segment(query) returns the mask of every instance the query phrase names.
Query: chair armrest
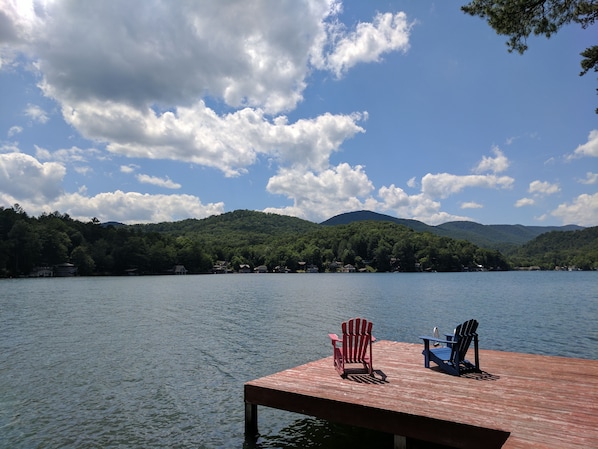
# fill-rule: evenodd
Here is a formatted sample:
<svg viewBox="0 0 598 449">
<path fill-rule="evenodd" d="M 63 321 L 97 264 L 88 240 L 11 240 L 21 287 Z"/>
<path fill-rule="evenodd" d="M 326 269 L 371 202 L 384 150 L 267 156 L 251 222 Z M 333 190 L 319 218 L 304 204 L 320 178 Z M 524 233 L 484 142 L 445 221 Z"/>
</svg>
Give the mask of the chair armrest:
<svg viewBox="0 0 598 449">
<path fill-rule="evenodd" d="M 418 337 L 424 340 L 432 341 L 441 343 L 450 344 L 457 343 L 453 340 L 447 340 L 429 336 L 422 336 Z"/>
<path fill-rule="evenodd" d="M 328 335 L 333 342 L 340 341 L 340 340 L 337 334 L 329 333 Z"/>
</svg>

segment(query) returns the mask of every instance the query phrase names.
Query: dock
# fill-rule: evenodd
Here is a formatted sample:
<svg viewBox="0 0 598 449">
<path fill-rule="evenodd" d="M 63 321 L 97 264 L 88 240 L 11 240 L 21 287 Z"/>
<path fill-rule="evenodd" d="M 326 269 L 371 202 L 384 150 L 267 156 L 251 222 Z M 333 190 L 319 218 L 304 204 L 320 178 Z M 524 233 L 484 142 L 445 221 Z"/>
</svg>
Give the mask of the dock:
<svg viewBox="0 0 598 449">
<path fill-rule="evenodd" d="M 265 406 L 311 416 L 334 422 L 395 434 L 395 448 L 408 447 L 411 439 L 464 449 L 598 448 L 598 360 L 549 356 L 479 349 L 481 373 L 469 373 L 459 377 L 446 374 L 436 368 L 424 369 L 422 353 L 423 345 L 382 340 L 373 344 L 374 377 L 364 374 L 351 374 L 343 380 L 333 368 L 332 356 L 247 382 L 244 386 L 246 436 L 256 435 L 258 431 L 258 406 Z"/>
</svg>

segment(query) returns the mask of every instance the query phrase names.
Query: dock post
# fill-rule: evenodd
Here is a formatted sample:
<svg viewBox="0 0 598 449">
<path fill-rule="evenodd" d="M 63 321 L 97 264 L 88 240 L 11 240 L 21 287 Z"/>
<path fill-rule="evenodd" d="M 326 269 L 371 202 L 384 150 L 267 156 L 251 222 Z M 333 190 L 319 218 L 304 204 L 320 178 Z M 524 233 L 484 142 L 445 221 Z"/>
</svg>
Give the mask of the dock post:
<svg viewBox="0 0 598 449">
<path fill-rule="evenodd" d="M 253 404 L 245 401 L 245 438 L 255 438 L 258 433 L 258 421 L 257 404 Z"/>
<path fill-rule="evenodd" d="M 398 435 L 394 435 L 394 449 L 407 449 L 407 438 L 404 436 Z"/>
</svg>

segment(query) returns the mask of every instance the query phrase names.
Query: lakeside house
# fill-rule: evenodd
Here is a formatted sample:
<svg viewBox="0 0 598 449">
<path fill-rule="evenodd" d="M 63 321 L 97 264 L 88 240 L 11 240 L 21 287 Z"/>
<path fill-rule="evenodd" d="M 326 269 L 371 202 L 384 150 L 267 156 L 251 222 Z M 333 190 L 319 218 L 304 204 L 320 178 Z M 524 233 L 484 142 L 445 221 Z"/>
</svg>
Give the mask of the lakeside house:
<svg viewBox="0 0 598 449">
<path fill-rule="evenodd" d="M 188 272 L 185 267 L 186 266 L 182 265 L 178 264 L 180 265 L 175 265 L 175 267 L 173 269 L 173 273 L 176 275 L 186 275 Z"/>
<path fill-rule="evenodd" d="M 64 262 L 66 263 L 59 264 L 54 267 L 54 277 L 71 277 L 76 275 L 78 270 L 76 266 L 74 264 Z"/>
<path fill-rule="evenodd" d="M 356 271 L 356 267 L 350 264 L 347 264 L 343 266 L 342 272 L 345 273 L 355 273 Z"/>
<path fill-rule="evenodd" d="M 38 267 L 34 267 L 31 272 L 29 276 L 30 277 L 53 277 L 54 273 L 53 272 L 53 268 L 48 266 L 42 266 Z"/>
<path fill-rule="evenodd" d="M 212 273 L 215 274 L 225 274 L 231 272 L 233 271 L 228 268 L 228 262 L 224 261 L 216 261 L 212 268 Z"/>
</svg>

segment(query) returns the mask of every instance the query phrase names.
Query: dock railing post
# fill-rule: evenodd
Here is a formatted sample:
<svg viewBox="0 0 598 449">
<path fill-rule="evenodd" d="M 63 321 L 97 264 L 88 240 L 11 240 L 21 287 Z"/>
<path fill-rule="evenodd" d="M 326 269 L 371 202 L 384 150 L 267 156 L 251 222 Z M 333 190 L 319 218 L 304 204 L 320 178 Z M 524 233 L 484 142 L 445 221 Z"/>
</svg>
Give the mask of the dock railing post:
<svg viewBox="0 0 598 449">
<path fill-rule="evenodd" d="M 398 435 L 394 435 L 394 444 L 393 449 L 407 449 L 407 438 L 404 436 Z"/>
<path fill-rule="evenodd" d="M 257 436 L 258 432 L 258 421 L 257 404 L 253 404 L 245 401 L 245 437 L 253 439 Z"/>
</svg>

